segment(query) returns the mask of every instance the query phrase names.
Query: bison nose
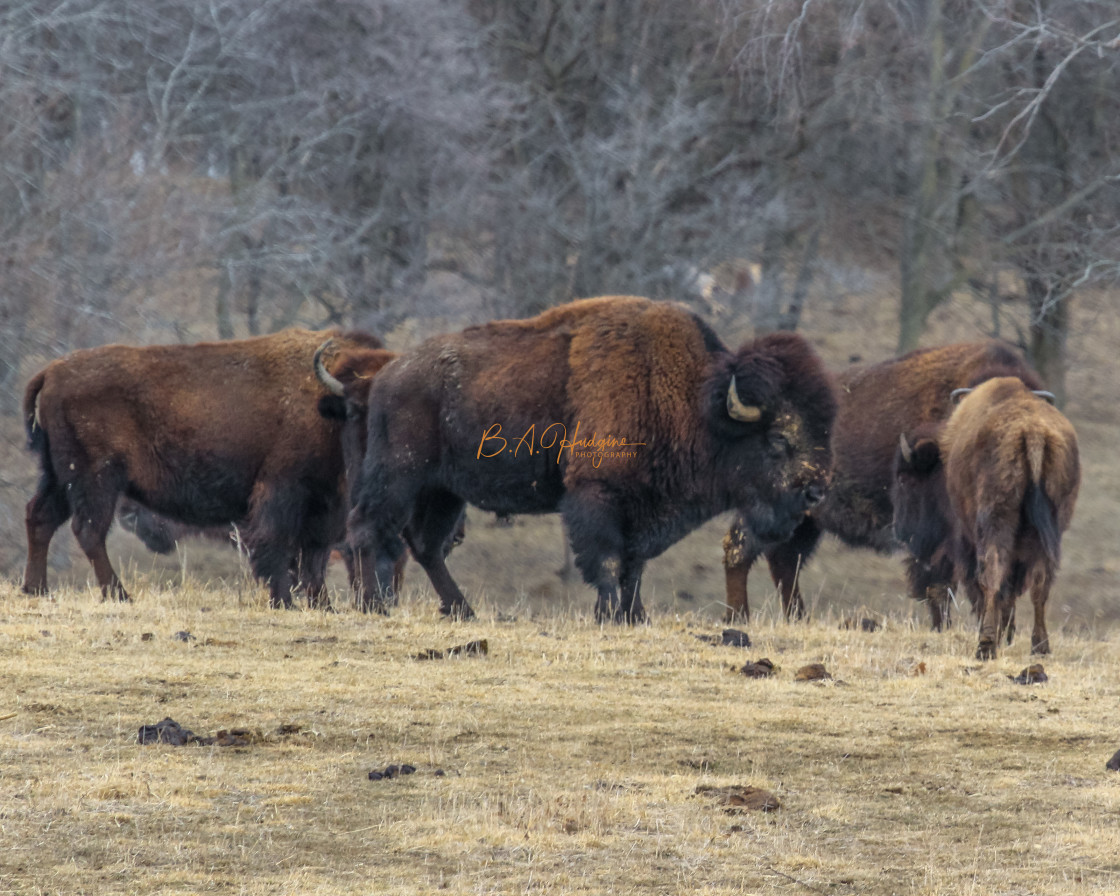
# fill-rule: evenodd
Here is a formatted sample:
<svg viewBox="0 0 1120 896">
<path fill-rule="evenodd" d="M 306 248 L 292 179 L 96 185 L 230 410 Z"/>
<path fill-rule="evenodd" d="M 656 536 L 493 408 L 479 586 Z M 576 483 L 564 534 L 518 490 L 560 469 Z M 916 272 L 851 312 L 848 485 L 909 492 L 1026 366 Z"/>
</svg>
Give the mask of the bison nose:
<svg viewBox="0 0 1120 896">
<path fill-rule="evenodd" d="M 813 507 L 821 503 L 826 493 L 825 486 L 819 483 L 811 483 L 806 488 L 804 494 L 808 507 Z"/>
</svg>

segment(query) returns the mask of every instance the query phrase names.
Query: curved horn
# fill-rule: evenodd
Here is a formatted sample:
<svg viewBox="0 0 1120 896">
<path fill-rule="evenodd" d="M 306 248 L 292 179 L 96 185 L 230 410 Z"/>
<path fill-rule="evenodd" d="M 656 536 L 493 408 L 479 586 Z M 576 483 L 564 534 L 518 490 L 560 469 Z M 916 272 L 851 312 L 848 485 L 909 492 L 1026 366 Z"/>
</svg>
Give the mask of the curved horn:
<svg viewBox="0 0 1120 896">
<path fill-rule="evenodd" d="M 333 346 L 334 340 L 328 338 L 316 351 L 313 357 L 313 365 L 317 380 L 326 387 L 330 393 L 338 397 L 345 397 L 345 388 L 342 382 L 332 375 L 325 367 L 322 361 L 324 351 Z"/>
<path fill-rule="evenodd" d="M 955 405 L 966 395 L 974 391 L 973 388 L 959 388 L 953 390 L 950 395 L 951 402 Z"/>
<path fill-rule="evenodd" d="M 756 405 L 745 405 L 738 396 L 735 376 L 733 375 L 729 386 L 727 398 L 727 412 L 732 419 L 742 422 L 758 422 L 762 416 L 762 409 Z"/>
<path fill-rule="evenodd" d="M 900 434 L 899 448 L 904 462 L 909 465 L 912 461 L 913 456 L 913 452 L 904 433 Z"/>
<path fill-rule="evenodd" d="M 1056 403 L 1056 397 L 1053 393 L 1043 390 L 1032 390 L 1032 394 L 1041 398 L 1052 405 Z"/>
</svg>

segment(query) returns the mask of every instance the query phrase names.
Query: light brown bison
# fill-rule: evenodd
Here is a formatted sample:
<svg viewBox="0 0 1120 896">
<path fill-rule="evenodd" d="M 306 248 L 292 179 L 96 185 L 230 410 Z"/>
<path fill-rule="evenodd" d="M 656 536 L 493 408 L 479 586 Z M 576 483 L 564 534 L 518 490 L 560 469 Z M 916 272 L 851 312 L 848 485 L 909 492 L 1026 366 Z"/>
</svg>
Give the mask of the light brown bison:
<svg viewBox="0 0 1120 896">
<path fill-rule="evenodd" d="M 1002 342 L 993 340 L 922 349 L 874 365 L 849 368 L 838 376 L 839 408 L 832 432 L 833 475 L 830 489 L 821 504 L 808 513 L 791 538 L 767 543 L 754 536 L 736 519 L 723 542 L 728 620 L 749 619 L 747 584 L 750 568 L 760 554 L 765 555 L 787 618 L 803 616 L 804 608 L 799 585 L 799 575 L 825 531 L 838 536 L 845 544 L 886 553 L 899 547 L 892 533 L 894 514 L 892 499 L 893 462 L 901 433 L 947 418 L 953 408 L 950 397 L 954 389 L 971 386 L 987 377 L 1004 374 L 1016 376 L 1038 389 L 1038 377 L 1017 352 Z M 938 629 L 949 622 L 947 567 L 909 559 L 906 565 L 912 597 L 928 602 L 933 628 Z"/>
<path fill-rule="evenodd" d="M 105 551 L 105 539 L 121 494 L 171 520 L 200 528 L 240 523 L 254 573 L 269 586 L 272 606 L 291 605 L 291 587 L 301 583 L 313 604 L 324 599 L 324 574 L 330 547 L 343 538 L 346 508 L 343 459 L 338 423 L 321 417 L 316 404 L 324 392 L 312 372 L 312 357 L 323 340 L 333 335 L 340 348 L 376 347 L 381 343 L 368 334 L 291 330 L 257 338 L 190 345 L 134 347 L 116 345 L 78 351 L 48 365 L 30 380 L 23 403 L 29 445 L 39 457 L 42 473 L 36 493 L 27 505 L 28 556 L 23 588 L 31 594 L 47 591 L 47 554 L 53 534 L 66 519 L 90 561 L 104 596 L 129 599 Z"/>
<path fill-rule="evenodd" d="M 370 385 L 366 453 L 347 532 L 361 565 L 366 607 L 383 610 L 392 597 L 391 570 L 403 535 L 440 596 L 442 613 L 464 617 L 472 611 L 446 567 L 441 547 L 467 502 L 497 514 L 562 512 L 578 569 L 597 591 L 596 618 L 635 621 L 645 617 L 638 588 L 644 563 L 714 515 L 732 508 L 745 508 L 745 523 L 763 539 L 785 538 L 824 493 L 829 469 L 828 436 L 836 404 L 831 380 L 807 342 L 795 334 L 776 334 L 729 351 L 702 320 L 679 306 L 636 297 L 603 297 L 572 302 L 526 320 L 499 321 L 429 340 L 384 367 Z"/>
<path fill-rule="evenodd" d="M 981 619 L 977 659 L 995 658 L 998 641 L 1005 630 L 1010 643 L 1016 598 L 1029 588 L 1034 612 L 1031 653 L 1048 653 L 1050 649 L 1044 610 L 1060 558 L 1060 539 L 1071 520 L 1080 484 L 1079 452 L 1075 432 L 1067 418 L 1049 403 L 1053 396 L 1031 389 L 1016 377 L 998 377 L 961 391 L 960 403 L 934 438 L 902 437 L 899 450 L 900 475 L 896 489 L 896 529 L 901 540 L 947 557 Z"/>
</svg>

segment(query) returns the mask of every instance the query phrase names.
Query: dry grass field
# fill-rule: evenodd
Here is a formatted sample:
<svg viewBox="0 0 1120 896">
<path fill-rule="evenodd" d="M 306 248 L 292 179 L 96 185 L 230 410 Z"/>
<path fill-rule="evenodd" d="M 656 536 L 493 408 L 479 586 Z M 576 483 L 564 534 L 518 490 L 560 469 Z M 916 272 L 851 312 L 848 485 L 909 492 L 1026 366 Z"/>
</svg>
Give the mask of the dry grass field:
<svg viewBox="0 0 1120 896">
<path fill-rule="evenodd" d="M 1120 743 L 1120 638 L 1114 627 L 1089 636 L 1056 624 L 1045 684 L 1012 683 L 1029 658 L 1022 636 L 993 663 L 974 662 L 972 626 L 935 636 L 907 618 L 888 616 L 878 632 L 844 629 L 829 611 L 804 625 L 756 619 L 749 649 L 708 643 L 722 628 L 709 613 L 661 611 L 647 627 L 599 627 L 589 620 L 590 600 L 572 611 L 517 611 L 480 600 L 478 620 L 456 625 L 439 619 L 427 587 L 414 589 L 389 619 L 353 612 L 267 611 L 253 587 L 138 587 L 134 605 L 104 604 L 88 589 L 63 589 L 51 600 L 0 590 L 0 672 L 7 684 L 0 708 L 0 893 L 164 894 L 524 893 L 1059 894 L 1120 892 L 1120 774 L 1104 767 Z M 228 744 L 139 745 L 138 729 L 169 716 L 202 737 L 242 729 Z M 725 805 L 724 789 L 749 786 L 771 791 L 781 808 L 767 812 Z M 485 638 L 488 654 L 421 660 L 416 654 Z M 779 668 L 770 679 L 747 679 L 737 668 L 766 656 Z M 834 678 L 819 682 L 796 681 L 797 669 L 820 662 Z M 404 763 L 416 772 L 372 781 L 369 772 Z"/>
</svg>

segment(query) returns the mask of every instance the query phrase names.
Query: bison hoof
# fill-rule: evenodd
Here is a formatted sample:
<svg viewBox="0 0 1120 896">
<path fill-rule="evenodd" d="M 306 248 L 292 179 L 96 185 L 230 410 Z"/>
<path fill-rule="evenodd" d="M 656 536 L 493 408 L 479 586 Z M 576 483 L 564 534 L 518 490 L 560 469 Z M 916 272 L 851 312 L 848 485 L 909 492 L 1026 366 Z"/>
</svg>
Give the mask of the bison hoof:
<svg viewBox="0 0 1120 896">
<path fill-rule="evenodd" d="M 995 659 L 997 654 L 996 648 L 994 643 L 990 641 L 981 641 L 976 652 L 976 659 L 981 660 L 986 660 Z"/>
<path fill-rule="evenodd" d="M 1043 640 L 1037 643 L 1032 643 L 1031 654 L 1034 655 L 1047 655 L 1051 652 L 1049 647 L 1048 640 Z"/>
<path fill-rule="evenodd" d="M 473 610 L 467 603 L 449 606 L 441 606 L 441 614 L 453 621 L 467 621 L 473 619 L 475 615 Z"/>
</svg>

